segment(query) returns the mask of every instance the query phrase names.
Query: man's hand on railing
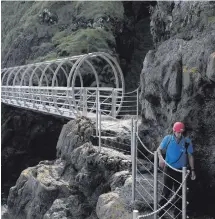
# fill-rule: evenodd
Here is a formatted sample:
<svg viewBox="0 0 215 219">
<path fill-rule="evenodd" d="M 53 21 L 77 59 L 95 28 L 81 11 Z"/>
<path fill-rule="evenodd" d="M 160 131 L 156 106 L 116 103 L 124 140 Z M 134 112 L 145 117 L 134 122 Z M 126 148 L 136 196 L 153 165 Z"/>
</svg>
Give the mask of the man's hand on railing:
<svg viewBox="0 0 215 219">
<path fill-rule="evenodd" d="M 164 168 L 165 164 L 165 162 L 163 158 L 159 158 L 159 166 L 162 168 Z"/>
</svg>

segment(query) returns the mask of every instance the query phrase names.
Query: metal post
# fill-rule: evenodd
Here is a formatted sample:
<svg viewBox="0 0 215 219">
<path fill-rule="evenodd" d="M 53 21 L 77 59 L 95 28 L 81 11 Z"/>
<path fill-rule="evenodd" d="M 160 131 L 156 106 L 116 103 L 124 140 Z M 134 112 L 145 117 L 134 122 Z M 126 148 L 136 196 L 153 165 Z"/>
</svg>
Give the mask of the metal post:
<svg viewBox="0 0 215 219">
<path fill-rule="evenodd" d="M 12 98 L 14 101 L 15 104 L 17 101 L 16 96 L 16 92 L 15 88 L 12 87 L 12 91 L 13 97 Z"/>
<path fill-rule="evenodd" d="M 27 106 L 26 102 L 27 94 L 26 96 L 27 90 L 28 89 L 23 89 L 23 94 L 24 106 Z"/>
<path fill-rule="evenodd" d="M 97 87 L 96 94 L 96 136 L 98 136 L 98 124 L 99 110 L 99 91 Z"/>
<path fill-rule="evenodd" d="M 19 86 L 18 91 L 18 103 L 21 107 L 21 101 L 20 103 L 21 99 L 21 88 Z"/>
<path fill-rule="evenodd" d="M 116 117 L 116 92 L 113 88 L 112 95 L 112 115 L 115 119 Z"/>
<path fill-rule="evenodd" d="M 133 173 L 134 159 L 134 153 L 132 152 L 134 152 L 133 148 L 134 148 L 133 140 L 134 134 L 133 136 L 133 131 L 134 125 L 133 127 L 134 122 L 132 117 L 131 124 L 131 154 L 132 166 L 132 202 L 134 202 L 135 198 L 133 197 L 135 197 L 134 193 L 135 189 L 133 187 L 134 187 L 133 176 L 134 178 Z"/>
<path fill-rule="evenodd" d="M 85 88 L 83 88 L 83 116 L 87 116 L 87 89 Z"/>
<path fill-rule="evenodd" d="M 158 181 L 158 154 L 156 150 L 154 153 L 154 211 L 158 210 L 157 209 L 158 197 L 157 197 Z M 157 213 L 154 214 L 154 219 L 157 219 Z"/>
<path fill-rule="evenodd" d="M 132 143 L 133 141 L 132 146 L 132 202 L 136 201 L 135 200 L 136 193 L 135 195 L 136 190 L 135 192 L 136 186 L 136 171 L 137 167 L 136 160 L 137 153 L 136 152 L 136 121 L 134 121 L 133 124 L 133 132 Z"/>
<path fill-rule="evenodd" d="M 183 167 L 182 178 L 182 182 L 184 182 L 182 186 L 182 219 L 186 219 L 186 207 L 187 203 L 186 198 L 186 192 L 187 188 L 185 187 L 187 187 L 185 178 L 186 176 L 187 168 L 185 167 Z"/>
<path fill-rule="evenodd" d="M 133 117 L 131 120 L 131 158 L 133 155 L 132 156 L 133 153 Z"/>
<path fill-rule="evenodd" d="M 137 112 L 136 113 L 137 119 L 138 121 L 139 108 L 139 87 L 137 90 Z"/>
<path fill-rule="evenodd" d="M 137 210 L 133 210 L 133 218 L 131 219 L 137 219 L 139 215 L 139 211 Z"/>
<path fill-rule="evenodd" d="M 137 133 L 138 135 L 137 130 L 137 120 L 135 120 L 134 123 L 134 128 L 135 126 L 134 130 L 135 134 L 134 134 L 135 148 L 135 164 L 136 162 L 135 171 L 136 171 L 135 173 L 137 176 L 137 155 L 138 151 L 137 150 L 138 146 L 137 142 L 138 144 Z M 136 184 L 136 180 L 135 181 L 135 186 Z M 136 177 L 134 178 L 136 179 Z"/>
<path fill-rule="evenodd" d="M 69 114 L 71 117 L 73 110 L 73 108 L 71 98 L 73 97 L 71 97 L 69 89 L 67 87 L 67 95 L 69 106 Z M 73 101 L 76 102 L 76 100 Z M 76 97 L 76 92 L 75 95 Z M 72 89 L 74 89 L 73 87 Z M 75 93 L 75 90 L 74 91 Z"/>
<path fill-rule="evenodd" d="M 100 103 L 99 106 L 99 152 L 101 152 L 101 114 Z"/>
<path fill-rule="evenodd" d="M 52 90 L 52 100 L 54 104 L 55 108 L 55 112 L 59 112 L 60 115 L 62 115 L 62 113 L 59 108 L 57 103 L 58 91 L 53 89 Z M 54 96 L 53 94 L 54 92 Z"/>
<path fill-rule="evenodd" d="M 35 89 L 31 88 L 32 96 L 32 103 L 33 101 L 32 107 L 35 108 L 35 101 L 34 90 Z"/>
</svg>

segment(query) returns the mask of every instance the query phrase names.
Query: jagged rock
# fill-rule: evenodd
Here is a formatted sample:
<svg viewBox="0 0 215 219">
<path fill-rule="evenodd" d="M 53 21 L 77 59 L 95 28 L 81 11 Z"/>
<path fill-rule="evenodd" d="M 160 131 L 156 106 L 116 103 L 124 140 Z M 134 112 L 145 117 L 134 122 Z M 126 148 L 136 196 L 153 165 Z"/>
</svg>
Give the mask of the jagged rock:
<svg viewBox="0 0 215 219">
<path fill-rule="evenodd" d="M 97 214 L 100 219 L 109 219 L 120 218 L 124 218 L 126 219 L 131 218 L 131 213 L 127 212 L 123 204 L 119 198 L 119 195 L 115 193 L 111 192 L 111 193 L 104 194 L 100 196 L 98 202 L 96 212 L 97 210 Z"/>
<path fill-rule="evenodd" d="M 153 36 L 153 40 L 156 45 L 160 45 L 161 42 L 170 38 L 170 37 L 177 38 L 181 38 L 185 40 L 189 40 L 196 37 L 204 31 L 209 31 L 214 30 L 214 18 L 215 14 L 214 12 L 215 6 L 214 2 L 197 2 L 171 1 L 166 2 L 158 2 L 157 6 L 152 10 L 151 23 L 151 32 Z"/>
<path fill-rule="evenodd" d="M 59 134 L 63 125 L 67 120 L 63 119 L 36 113 L 24 109 L 20 110 L 20 109 L 2 104 L 1 108 L 2 110 L 2 116 L 1 143 L 2 149 L 1 153 L 2 157 L 2 192 L 4 192 L 6 196 L 8 196 L 9 188 L 14 185 L 18 178 L 22 170 L 26 169 L 27 167 L 36 165 L 42 160 L 47 159 L 51 160 L 56 158 L 56 146 Z"/>
<path fill-rule="evenodd" d="M 41 218 L 45 213 L 51 206 L 53 201 L 58 197 L 66 197 L 70 194 L 69 184 L 61 179 L 59 179 L 62 172 L 64 168 L 64 163 L 57 161 L 54 165 L 48 165 L 40 164 L 35 167 L 29 168 L 23 171 L 20 176 L 18 180 L 16 185 L 10 189 L 8 200 L 8 213 L 11 218 Z"/>
<path fill-rule="evenodd" d="M 108 192 L 118 190 L 124 185 L 126 180 L 130 175 L 128 171 L 131 167 L 130 157 L 119 152 L 106 148 L 102 148 L 100 153 L 98 147 L 94 146 L 89 141 L 89 135 L 88 128 L 92 126 L 92 122 L 84 117 L 81 117 L 74 121 L 70 121 L 63 128 L 58 141 L 58 158 L 54 161 L 41 161 L 37 166 L 28 168 L 22 172 L 15 186 L 10 189 L 10 193 L 8 199 L 8 209 L 3 219 L 8 215 L 8 219 L 28 219 L 33 218 L 37 219 L 41 218 L 48 219 L 56 218 L 73 219 L 99 219 L 104 217 L 95 213 L 96 205 L 101 194 Z M 129 195 L 127 195 L 127 203 L 129 200 Z M 118 212 L 117 215 L 125 215 Z M 70 139 L 75 137 L 75 141 Z M 76 130 L 82 130 L 80 133 Z"/>
<path fill-rule="evenodd" d="M 108 193 L 104 194 L 100 196 L 97 203 L 96 210 L 99 219 L 112 219 L 119 218 L 130 219 L 132 214 L 132 209 L 136 209 L 140 211 L 140 215 L 143 215 L 151 211 L 149 205 L 153 207 L 153 178 L 149 174 L 137 175 L 137 185 L 136 190 L 139 192 L 136 192 L 136 198 L 134 204 L 131 203 L 132 189 L 132 177 L 128 175 L 127 176 L 128 172 L 123 171 L 115 174 L 115 181 L 121 180 L 121 177 L 126 176 L 126 180 L 121 184 L 123 185 L 117 184 L 120 186 L 115 188 L 116 184 L 112 185 L 112 191 Z M 161 186 L 159 186 L 158 192 L 161 193 Z M 140 194 L 144 194 L 144 199 L 142 198 Z M 159 179 L 161 177 L 159 174 Z M 146 194 L 145 189 L 147 192 Z"/>
<path fill-rule="evenodd" d="M 86 117 L 81 117 L 76 120 L 70 122 L 63 126 L 63 130 L 61 132 L 57 145 L 57 157 L 62 157 L 63 159 L 70 160 L 70 156 L 72 151 L 77 147 L 84 144 L 86 142 L 90 141 L 90 136 L 92 135 L 94 126 L 90 119 Z"/>
</svg>

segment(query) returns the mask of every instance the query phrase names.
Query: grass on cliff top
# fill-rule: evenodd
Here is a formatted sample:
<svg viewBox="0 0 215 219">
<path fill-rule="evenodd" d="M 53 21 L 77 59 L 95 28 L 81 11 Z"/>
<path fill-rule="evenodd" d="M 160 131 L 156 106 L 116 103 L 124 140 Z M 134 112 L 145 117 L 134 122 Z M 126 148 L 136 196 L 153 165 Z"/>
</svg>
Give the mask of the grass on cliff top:
<svg viewBox="0 0 215 219">
<path fill-rule="evenodd" d="M 38 57 L 37 59 L 30 62 L 27 64 L 31 63 L 35 63 L 39 62 L 46 61 L 56 60 L 58 57 L 57 53 L 53 51 L 51 51 L 51 52 L 45 55 L 46 56 Z"/>
<path fill-rule="evenodd" d="M 113 18 L 123 19 L 124 13 L 124 8 L 122 2 L 112 1 L 99 1 L 95 2 L 87 1 L 77 1 L 76 4 L 75 8 L 77 12 L 77 18 L 79 18 L 84 17 L 86 20 L 91 19 L 97 20 L 96 19 L 105 15 L 108 15 Z"/>
<path fill-rule="evenodd" d="M 115 46 L 115 39 L 113 36 L 112 32 L 108 32 L 102 29 L 92 29 L 89 28 L 85 29 L 81 29 L 75 32 L 68 35 L 68 33 L 64 31 L 57 33 L 52 39 L 53 44 L 56 46 L 58 54 L 61 56 L 85 54 L 85 53 L 101 51 L 106 51 L 106 52 L 111 50 L 111 48 Z"/>
</svg>

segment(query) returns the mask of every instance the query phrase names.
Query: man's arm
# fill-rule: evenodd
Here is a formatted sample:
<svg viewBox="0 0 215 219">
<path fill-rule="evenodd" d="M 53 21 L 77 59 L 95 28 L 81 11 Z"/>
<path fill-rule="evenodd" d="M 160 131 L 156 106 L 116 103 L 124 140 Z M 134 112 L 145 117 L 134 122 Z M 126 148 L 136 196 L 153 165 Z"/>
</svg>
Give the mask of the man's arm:
<svg viewBox="0 0 215 219">
<path fill-rule="evenodd" d="M 165 162 L 162 155 L 162 149 L 160 145 L 157 149 L 159 161 L 159 166 L 163 168 L 165 164 Z"/>
<path fill-rule="evenodd" d="M 194 164 L 194 158 L 193 154 L 188 153 L 188 158 L 189 164 L 191 168 L 191 170 L 194 170 L 195 169 Z"/>
<path fill-rule="evenodd" d="M 194 158 L 193 154 L 188 153 L 188 158 L 189 164 L 191 168 L 191 179 L 194 180 L 196 179 L 195 169 L 194 164 Z"/>
<path fill-rule="evenodd" d="M 160 146 L 157 148 L 158 156 L 159 160 L 164 160 L 162 154 L 162 148 Z"/>
</svg>

